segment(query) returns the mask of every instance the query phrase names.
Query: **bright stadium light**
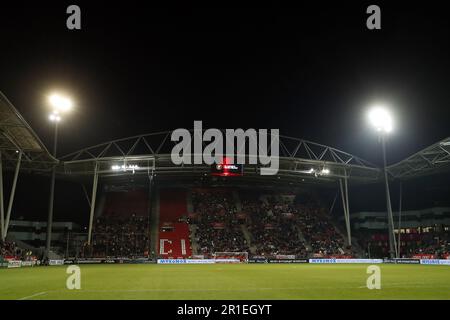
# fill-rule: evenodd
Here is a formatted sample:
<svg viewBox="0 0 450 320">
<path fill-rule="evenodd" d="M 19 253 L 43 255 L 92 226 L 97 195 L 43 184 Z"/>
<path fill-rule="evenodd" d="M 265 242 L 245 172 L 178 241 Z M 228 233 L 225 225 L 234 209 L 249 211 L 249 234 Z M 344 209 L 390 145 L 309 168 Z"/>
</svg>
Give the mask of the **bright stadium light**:
<svg viewBox="0 0 450 320">
<path fill-rule="evenodd" d="M 371 124 L 378 132 L 387 133 L 391 132 L 393 129 L 393 123 L 391 115 L 388 110 L 383 107 L 379 106 L 377 106 L 372 108 L 369 112 L 369 120 Z"/>
<path fill-rule="evenodd" d="M 134 174 L 136 170 L 140 169 L 141 168 L 137 165 L 112 165 L 111 168 L 111 170 L 116 171 L 132 171 L 133 173 Z"/>
<path fill-rule="evenodd" d="M 51 113 L 49 117 L 49 120 L 53 122 L 59 122 L 61 119 L 60 115 L 55 113 Z"/>
<path fill-rule="evenodd" d="M 330 172 L 330 170 L 326 168 L 323 168 L 321 172 L 321 174 L 326 175 L 328 175 Z"/>
<path fill-rule="evenodd" d="M 50 94 L 49 100 L 50 104 L 54 109 L 54 111 L 66 112 L 71 110 L 73 106 L 73 103 L 70 98 L 61 95 L 59 94 L 55 93 L 51 95 Z"/>
</svg>

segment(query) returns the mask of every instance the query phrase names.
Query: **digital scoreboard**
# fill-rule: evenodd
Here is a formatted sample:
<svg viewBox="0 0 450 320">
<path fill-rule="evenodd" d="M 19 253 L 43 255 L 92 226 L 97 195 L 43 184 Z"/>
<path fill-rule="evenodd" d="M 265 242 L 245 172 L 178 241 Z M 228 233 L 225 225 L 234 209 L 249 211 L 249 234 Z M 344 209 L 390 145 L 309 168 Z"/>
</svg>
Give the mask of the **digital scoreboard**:
<svg viewBox="0 0 450 320">
<path fill-rule="evenodd" d="M 211 175 L 216 176 L 225 176 L 223 177 L 230 176 L 242 176 L 243 174 L 243 165 L 241 164 L 230 164 L 224 163 L 222 164 L 213 164 L 211 167 Z"/>
</svg>

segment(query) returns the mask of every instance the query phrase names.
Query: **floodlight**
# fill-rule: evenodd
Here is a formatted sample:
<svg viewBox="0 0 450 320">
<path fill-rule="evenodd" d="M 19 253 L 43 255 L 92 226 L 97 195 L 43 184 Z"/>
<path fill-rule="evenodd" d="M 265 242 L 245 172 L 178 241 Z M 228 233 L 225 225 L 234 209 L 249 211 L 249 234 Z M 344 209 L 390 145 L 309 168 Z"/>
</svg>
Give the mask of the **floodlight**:
<svg viewBox="0 0 450 320">
<path fill-rule="evenodd" d="M 61 118 L 57 113 L 51 113 L 49 117 L 50 121 L 54 122 L 58 122 L 62 119 Z"/>
<path fill-rule="evenodd" d="M 56 93 L 54 93 L 49 97 L 49 101 L 51 105 L 54 109 L 56 111 L 61 111 L 66 112 L 72 109 L 73 104 L 70 98 L 61 95 Z"/>
<path fill-rule="evenodd" d="M 386 133 L 387 133 L 391 132 L 393 128 L 392 119 L 391 115 L 390 115 L 389 111 L 382 107 L 377 106 L 377 107 L 372 108 L 369 113 L 369 120 L 374 128 L 379 132 Z"/>
</svg>

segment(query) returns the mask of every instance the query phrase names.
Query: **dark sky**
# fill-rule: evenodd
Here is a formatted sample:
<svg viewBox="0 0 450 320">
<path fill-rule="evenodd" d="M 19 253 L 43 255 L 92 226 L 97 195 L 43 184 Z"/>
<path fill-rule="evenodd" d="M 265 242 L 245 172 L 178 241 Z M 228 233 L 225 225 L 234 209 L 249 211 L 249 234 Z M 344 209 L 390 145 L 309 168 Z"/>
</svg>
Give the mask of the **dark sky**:
<svg viewBox="0 0 450 320">
<path fill-rule="evenodd" d="M 194 120 L 203 120 L 205 127 L 232 128 L 279 128 L 282 134 L 298 137 L 333 146 L 380 164 L 380 152 L 375 135 L 366 123 L 366 110 L 373 102 L 386 102 L 395 113 L 395 130 L 389 142 L 389 163 L 395 162 L 449 135 L 450 67 L 450 30 L 448 13 L 442 4 L 427 2 L 417 6 L 408 1 L 395 1 L 396 5 L 376 1 L 382 12 L 382 30 L 371 31 L 366 28 L 366 8 L 371 2 L 323 2 L 295 7 L 225 7 L 195 8 L 184 5 L 171 7 L 150 7 L 148 1 L 134 2 L 97 1 L 81 2 L 12 1 L 0 3 L 0 89 L 13 103 L 49 148 L 52 142 L 46 96 L 55 89 L 67 91 L 76 100 L 76 110 L 61 123 L 59 155 L 113 139 L 182 127 L 191 129 Z M 66 7 L 70 4 L 79 4 L 82 12 L 82 31 L 71 31 L 66 28 Z"/>
<path fill-rule="evenodd" d="M 398 160 L 450 134 L 448 128 L 450 92 L 449 73 L 449 20 L 444 7 L 434 4 L 415 6 L 405 1 L 394 6 L 378 2 L 382 11 L 382 30 L 371 31 L 366 28 L 367 2 L 307 5 L 296 7 L 235 8 L 148 7 L 149 1 L 120 3 L 108 1 L 73 2 L 80 5 L 82 12 L 82 31 L 66 30 L 66 6 L 72 2 L 59 1 L 57 5 L 39 1 L 0 5 L 0 88 L 11 100 L 47 145 L 51 145 L 51 129 L 47 118 L 46 95 L 57 88 L 66 91 L 76 100 L 76 111 L 62 124 L 60 155 L 101 142 L 132 135 L 182 127 L 192 128 L 193 120 L 203 120 L 206 127 L 237 128 L 279 128 L 282 133 L 337 147 L 377 163 L 379 152 L 375 137 L 364 120 L 367 106 L 376 101 L 388 102 L 396 115 L 396 129 L 391 139 L 390 161 Z"/>
</svg>

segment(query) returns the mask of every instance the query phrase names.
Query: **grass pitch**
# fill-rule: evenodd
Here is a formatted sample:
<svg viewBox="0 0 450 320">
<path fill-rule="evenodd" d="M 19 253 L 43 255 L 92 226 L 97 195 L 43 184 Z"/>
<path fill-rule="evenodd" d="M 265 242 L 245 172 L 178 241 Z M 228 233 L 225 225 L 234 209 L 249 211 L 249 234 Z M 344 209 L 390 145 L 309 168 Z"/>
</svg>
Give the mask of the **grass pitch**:
<svg viewBox="0 0 450 320">
<path fill-rule="evenodd" d="M 0 299 L 164 299 L 183 300 L 204 299 L 356 299 L 450 299 L 450 266 L 399 265 L 379 265 L 381 269 L 381 290 L 367 290 L 366 282 L 369 275 L 366 273 L 367 265 L 325 265 L 303 264 L 276 265 L 268 264 L 251 264 L 229 265 L 81 265 L 81 290 L 67 290 L 66 285 L 67 275 L 65 266 L 9 269 L 0 269 Z"/>
</svg>

